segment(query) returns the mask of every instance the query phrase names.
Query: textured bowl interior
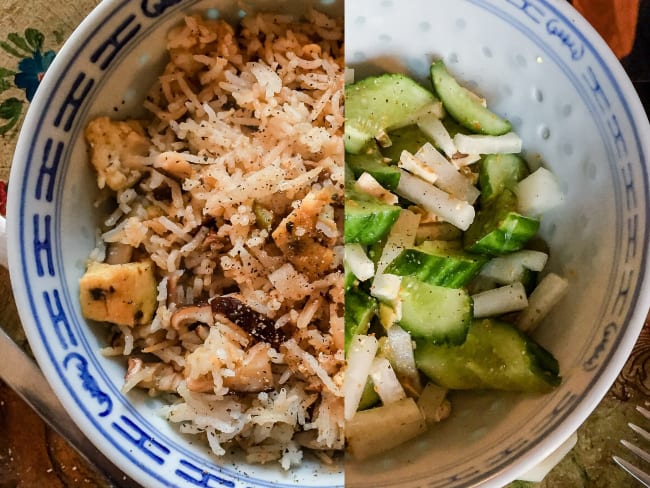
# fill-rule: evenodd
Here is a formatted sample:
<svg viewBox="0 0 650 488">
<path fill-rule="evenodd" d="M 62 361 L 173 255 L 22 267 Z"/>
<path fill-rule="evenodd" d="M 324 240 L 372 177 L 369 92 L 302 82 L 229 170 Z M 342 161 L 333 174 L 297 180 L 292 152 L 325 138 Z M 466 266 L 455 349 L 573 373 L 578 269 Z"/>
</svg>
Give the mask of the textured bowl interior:
<svg viewBox="0 0 650 488">
<path fill-rule="evenodd" d="M 513 122 L 514 130 L 522 136 L 527 158 L 533 167 L 543 162 L 558 176 L 566 195 L 566 204 L 543 217 L 542 234 L 551 247 L 550 268 L 571 280 L 569 293 L 539 329 L 536 338 L 559 358 L 564 383 L 552 393 L 542 397 L 495 394 L 462 394 L 452 396 L 453 416 L 428 434 L 376 460 L 360 463 L 346 462 L 346 487 L 402 486 L 463 487 L 477 485 L 502 486 L 534 466 L 565 441 L 595 407 L 615 379 L 633 345 L 648 310 L 647 277 L 648 195 L 647 160 L 649 135 L 648 122 L 629 80 L 603 41 L 566 2 L 538 0 L 412 0 L 407 3 L 391 0 L 376 2 L 358 0 L 346 2 L 346 65 L 355 68 L 355 78 L 386 71 L 407 72 L 427 84 L 428 66 L 433 59 L 442 58 L 457 77 L 486 98 L 490 106 Z"/>
<path fill-rule="evenodd" d="M 219 459 L 209 453 L 208 445 L 196 438 L 185 437 L 156 414 L 160 402 L 137 392 L 121 395 L 125 366 L 123 362 L 102 357 L 98 350 L 105 345 L 105 330 L 87 325 L 81 316 L 78 301 L 78 280 L 84 272 L 84 262 L 93 246 L 101 212 L 92 205 L 96 197 L 96 184 L 88 166 L 83 130 L 89 119 L 102 113 L 121 118 L 142 115 L 141 105 L 145 95 L 166 61 L 164 54 L 168 29 L 182 20 L 183 14 L 198 12 L 211 18 L 222 17 L 235 22 L 243 15 L 262 10 L 300 14 L 312 6 L 338 17 L 342 15 L 343 1 L 202 0 L 146 1 L 105 0 L 71 36 L 45 77 L 30 108 L 19 141 L 10 179 L 8 229 L 12 279 L 19 310 L 33 351 L 58 397 L 84 432 L 120 468 L 144 486 L 264 487 L 269 486 L 333 487 L 343 485 L 342 465 L 327 467 L 308 457 L 300 468 L 287 473 L 277 466 L 251 466 L 238 457 Z"/>
</svg>

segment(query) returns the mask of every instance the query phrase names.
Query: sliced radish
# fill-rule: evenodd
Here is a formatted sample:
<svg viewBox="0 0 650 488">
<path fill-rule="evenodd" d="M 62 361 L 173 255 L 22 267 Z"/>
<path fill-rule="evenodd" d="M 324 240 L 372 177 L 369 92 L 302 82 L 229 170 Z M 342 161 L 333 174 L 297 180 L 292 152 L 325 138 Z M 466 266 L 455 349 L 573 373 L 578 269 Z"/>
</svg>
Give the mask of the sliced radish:
<svg viewBox="0 0 650 488">
<path fill-rule="evenodd" d="M 469 180 L 469 179 L 461 174 L 456 166 L 445 158 L 432 144 L 426 142 L 417 152 L 415 156 L 418 160 L 422 161 L 432 169 L 438 177 L 434 184 L 438 187 L 457 198 L 473 204 L 479 196 L 480 192 Z"/>
<path fill-rule="evenodd" d="M 454 138 L 454 142 L 459 152 L 466 154 L 493 154 L 520 153 L 522 148 L 522 141 L 520 137 L 512 131 L 508 133 L 500 136 L 455 134 Z"/>
<path fill-rule="evenodd" d="M 528 304 L 525 288 L 522 283 L 518 282 L 512 284 L 489 290 L 473 295 L 472 298 L 474 305 L 474 317 L 478 318 L 495 316 L 524 309 Z"/>
<path fill-rule="evenodd" d="M 475 211 L 473 206 L 467 202 L 453 197 L 447 193 L 421 179 L 402 170 L 396 193 L 412 202 L 420 205 L 426 210 L 438 216 L 462 230 L 467 230 L 473 221 L 475 216 Z"/>
<path fill-rule="evenodd" d="M 515 190 L 518 200 L 519 211 L 525 215 L 536 216 L 541 215 L 558 206 L 562 205 L 565 199 L 564 195 L 556 178 L 548 169 L 541 167 L 534 172 L 522 180 L 515 186 Z"/>
<path fill-rule="evenodd" d="M 345 245 L 344 261 L 356 278 L 360 281 L 365 281 L 373 277 L 375 272 L 374 262 L 369 258 L 368 258 L 362 246 L 357 243 L 351 243 Z"/>
<path fill-rule="evenodd" d="M 346 420 L 352 419 L 356 412 L 369 375 L 370 369 L 376 354 L 378 347 L 378 341 L 374 336 L 362 335 L 355 335 L 351 340 L 347 358 L 347 366 L 345 374 L 344 389 L 344 416 Z"/>
</svg>

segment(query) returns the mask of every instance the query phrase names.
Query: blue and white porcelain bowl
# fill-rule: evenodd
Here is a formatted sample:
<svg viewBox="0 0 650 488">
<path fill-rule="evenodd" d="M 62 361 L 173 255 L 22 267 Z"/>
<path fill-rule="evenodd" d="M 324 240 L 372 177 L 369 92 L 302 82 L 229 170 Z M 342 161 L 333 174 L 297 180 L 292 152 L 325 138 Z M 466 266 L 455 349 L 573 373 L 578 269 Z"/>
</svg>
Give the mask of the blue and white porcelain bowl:
<svg viewBox="0 0 650 488">
<path fill-rule="evenodd" d="M 300 468 L 286 472 L 279 467 L 250 465 L 238 458 L 220 459 L 210 454 L 207 444 L 185 437 L 156 413 L 161 404 L 144 394 L 120 392 L 125 371 L 122 363 L 101 356 L 99 349 L 105 346 L 105 332 L 87 323 L 81 315 L 78 297 L 78 281 L 84 270 L 84 262 L 93 246 L 99 216 L 93 208 L 97 188 L 88 163 L 83 131 L 88 121 L 101 113 L 123 118 L 139 115 L 144 97 L 163 68 L 167 32 L 189 12 L 236 21 L 255 11 L 281 11 L 299 15 L 311 6 L 335 16 L 342 16 L 343 1 L 203 0 L 104 0 L 68 39 L 41 84 L 24 123 L 12 167 L 7 228 L 11 277 L 18 307 L 32 349 L 44 373 L 66 409 L 89 439 L 125 473 L 146 487 L 180 486 L 187 487 L 339 487 L 343 485 L 342 466 L 324 466 L 307 459 Z"/>
<path fill-rule="evenodd" d="M 564 383 L 551 394 L 539 397 L 494 394 L 453 396 L 451 418 L 424 436 L 382 458 L 360 464 L 346 463 L 346 486 L 358 488 L 399 487 L 464 488 L 476 485 L 498 487 L 524 475 L 561 446 L 592 412 L 616 378 L 633 347 L 650 306 L 648 283 L 649 208 L 648 173 L 650 158 L 650 128 L 639 99 L 615 56 L 588 23 L 565 0 L 348 0 L 345 11 L 346 65 L 355 68 L 355 78 L 383 71 L 408 72 L 426 84 L 429 65 L 433 59 L 443 58 L 450 71 L 486 98 L 491 108 L 510 119 L 522 138 L 529 162 L 543 161 L 559 178 L 566 196 L 565 205 L 544 216 L 542 234 L 551 247 L 550 268 L 570 280 L 570 292 L 537 331 L 536 339 L 558 356 Z"/>
</svg>

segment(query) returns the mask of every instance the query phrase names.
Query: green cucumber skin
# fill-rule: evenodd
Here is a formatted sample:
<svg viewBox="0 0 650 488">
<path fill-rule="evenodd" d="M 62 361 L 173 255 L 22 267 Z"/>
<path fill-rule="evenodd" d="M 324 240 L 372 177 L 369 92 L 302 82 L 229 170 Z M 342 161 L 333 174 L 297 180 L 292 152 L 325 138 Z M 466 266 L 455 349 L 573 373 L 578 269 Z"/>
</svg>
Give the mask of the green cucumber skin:
<svg viewBox="0 0 650 488">
<path fill-rule="evenodd" d="M 506 254 L 523 249 L 526 243 L 531 238 L 537 233 L 540 223 L 538 220 L 523 216 L 514 212 L 510 212 L 501 220 L 497 228 L 485 234 L 478 239 L 473 241 L 464 248 L 470 252 L 486 255 L 501 255 Z"/>
<path fill-rule="evenodd" d="M 429 143 L 435 145 L 417 125 L 409 125 L 392 131 L 388 134 L 391 141 L 391 145 L 380 149 L 383 155 L 395 163 L 399 161 L 401 154 L 405 150 L 414 155 L 424 144 Z"/>
<path fill-rule="evenodd" d="M 456 390 L 479 389 L 493 389 L 523 392 L 547 392 L 561 383 L 558 363 L 552 354 L 524 334 L 511 324 L 495 320 L 486 319 L 474 321 L 469 328 L 466 341 L 460 345 L 451 347 L 435 345 L 420 340 L 414 354 L 418 368 L 432 381 L 442 387 Z"/>
<path fill-rule="evenodd" d="M 451 288 L 462 288 L 477 275 L 482 267 L 488 261 L 487 257 L 462 253 L 442 255 L 431 254 L 415 249 L 408 249 L 403 251 L 393 262 L 388 265 L 385 272 L 402 276 L 414 276 L 419 280 L 429 284 Z"/>
<path fill-rule="evenodd" d="M 384 160 L 383 156 L 377 147 L 377 144 L 372 141 L 366 147 L 357 154 L 346 154 L 345 158 L 348 170 L 352 173 L 353 177 L 358 179 L 364 171 L 369 174 L 382 186 L 388 190 L 393 191 L 397 188 L 400 178 L 400 170 L 395 166 L 388 165 Z"/>
<path fill-rule="evenodd" d="M 353 154 L 360 152 L 367 143 L 373 139 L 374 135 L 367 132 L 361 129 L 359 129 L 348 123 L 346 118 L 344 132 L 344 148 L 346 153 Z"/>
<path fill-rule="evenodd" d="M 471 322 L 473 313 L 473 306 L 471 298 L 466 290 L 462 288 L 453 289 L 424 283 L 410 276 L 402 278 L 402 286 L 400 291 L 401 309 L 401 317 L 398 323 L 414 337 L 424 339 L 428 342 L 439 344 L 460 344 L 465 340 L 468 327 Z"/>
<path fill-rule="evenodd" d="M 481 190 L 481 204 L 486 205 L 495 198 L 505 188 L 513 190 L 517 182 L 528 176 L 530 172 L 526 163 L 522 158 L 515 154 L 491 154 L 484 157 L 479 164 L 479 186 Z"/>
<path fill-rule="evenodd" d="M 371 378 L 369 377 L 365 385 L 357 410 L 359 411 L 368 409 L 373 407 L 380 402 L 380 398 L 376 391 L 375 392 L 374 384 Z"/>
<path fill-rule="evenodd" d="M 377 199 L 348 190 L 346 193 L 353 197 L 346 199 L 345 203 L 344 220 L 344 239 L 346 243 L 359 243 L 365 245 L 371 245 L 386 236 L 399 216 L 401 208 L 397 206 L 386 204 Z"/>
<path fill-rule="evenodd" d="M 521 282 L 523 285 L 527 295 L 530 295 L 537 285 L 539 281 L 539 272 L 528 269 L 525 269 L 522 277 Z"/>
<path fill-rule="evenodd" d="M 346 292 L 354 286 L 357 280 L 355 276 L 345 265 L 344 270 L 344 288 Z"/>
<path fill-rule="evenodd" d="M 387 131 L 399 125 L 414 113 L 433 103 L 438 100 L 432 92 L 419 84 L 414 80 L 402 74 L 385 74 L 377 76 L 372 76 L 345 86 L 345 115 L 346 119 L 344 140 L 345 150 L 350 153 L 358 153 L 366 143 L 382 131 Z"/>
<path fill-rule="evenodd" d="M 344 329 L 345 327 L 345 350 L 347 351 L 350 342 L 353 336 L 357 335 L 366 334 L 370 326 L 371 321 L 377 311 L 377 302 L 374 298 L 362 291 L 355 288 L 351 288 L 345 294 Z"/>
<path fill-rule="evenodd" d="M 344 163 L 344 182 L 346 193 L 348 189 L 353 189 L 356 181 L 355 178 L 354 173 L 346 160 Z"/>
<path fill-rule="evenodd" d="M 520 214 L 516 212 L 517 200 L 513 192 L 508 189 L 503 189 L 501 193 L 488 205 L 478 211 L 474 221 L 464 235 L 464 249 L 469 252 L 492 256 L 505 254 L 522 249 L 529 240 L 535 236 L 539 228 L 540 221 Z"/>
<path fill-rule="evenodd" d="M 447 112 L 462 126 L 475 133 L 489 135 L 502 135 L 511 131 L 512 127 L 508 121 L 498 116 L 471 98 L 467 94 L 450 73 L 441 59 L 431 64 L 430 73 L 434 88 L 441 100 Z"/>
</svg>

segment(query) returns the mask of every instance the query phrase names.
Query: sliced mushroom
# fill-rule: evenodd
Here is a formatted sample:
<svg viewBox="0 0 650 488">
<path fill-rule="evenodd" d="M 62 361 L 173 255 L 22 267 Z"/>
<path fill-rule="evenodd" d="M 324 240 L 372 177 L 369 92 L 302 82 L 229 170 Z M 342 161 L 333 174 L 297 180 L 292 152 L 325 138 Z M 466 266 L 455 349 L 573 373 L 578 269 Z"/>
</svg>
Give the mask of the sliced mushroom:
<svg viewBox="0 0 650 488">
<path fill-rule="evenodd" d="M 128 364 L 127 371 L 125 375 L 125 381 L 129 382 L 128 381 L 133 378 L 134 375 L 138 373 L 143 370 L 144 364 L 141 358 L 130 357 L 128 360 Z"/>
<path fill-rule="evenodd" d="M 112 265 L 119 264 L 124 264 L 130 262 L 133 254 L 133 247 L 127 244 L 117 242 L 109 244 L 107 251 L 105 262 Z"/>
<path fill-rule="evenodd" d="M 197 323 L 205 324 L 212 327 L 214 324 L 213 308 L 209 305 L 198 305 L 181 307 L 172 314 L 170 321 L 173 328 L 178 331 L 182 330 L 191 325 Z"/>
<path fill-rule="evenodd" d="M 152 389 L 158 392 L 175 392 L 183 377 L 170 365 L 162 363 L 144 363 L 141 358 L 130 357 L 128 363 L 128 368 L 125 377 L 125 388 L 129 390 L 134 387 L 145 389 Z M 135 380 L 134 384 L 129 383 Z"/>
<path fill-rule="evenodd" d="M 171 177 L 181 180 L 191 177 L 193 172 L 191 164 L 178 153 L 171 151 L 160 153 L 157 157 L 156 157 L 153 164 L 154 168 L 160 169 Z"/>
<path fill-rule="evenodd" d="M 294 435 L 293 440 L 301 446 L 309 449 L 316 450 L 330 450 L 334 447 L 328 446 L 324 443 L 318 441 L 318 430 L 309 430 L 305 431 L 299 432 Z"/>
</svg>

